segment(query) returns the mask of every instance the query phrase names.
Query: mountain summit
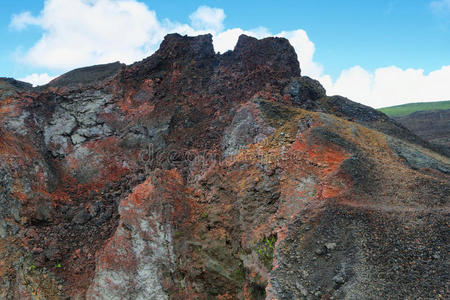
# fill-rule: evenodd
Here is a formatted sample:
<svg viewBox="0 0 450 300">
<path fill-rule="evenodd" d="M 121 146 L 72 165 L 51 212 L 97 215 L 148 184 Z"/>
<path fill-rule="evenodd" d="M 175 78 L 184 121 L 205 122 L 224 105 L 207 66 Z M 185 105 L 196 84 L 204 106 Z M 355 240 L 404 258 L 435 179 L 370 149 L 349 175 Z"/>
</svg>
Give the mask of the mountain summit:
<svg viewBox="0 0 450 300">
<path fill-rule="evenodd" d="M 63 75 L 42 87 L 35 88 L 12 79 L 0 78 L 0 294 L 2 299 L 325 299 L 369 299 L 448 298 L 448 203 L 450 192 L 450 158 L 382 113 L 339 96 L 328 96 L 319 82 L 301 74 L 296 52 L 284 38 L 257 39 L 242 35 L 233 51 L 220 54 L 214 52 L 211 35 L 192 37 L 169 34 L 153 56 L 129 66 L 115 63 L 78 69 Z"/>
</svg>

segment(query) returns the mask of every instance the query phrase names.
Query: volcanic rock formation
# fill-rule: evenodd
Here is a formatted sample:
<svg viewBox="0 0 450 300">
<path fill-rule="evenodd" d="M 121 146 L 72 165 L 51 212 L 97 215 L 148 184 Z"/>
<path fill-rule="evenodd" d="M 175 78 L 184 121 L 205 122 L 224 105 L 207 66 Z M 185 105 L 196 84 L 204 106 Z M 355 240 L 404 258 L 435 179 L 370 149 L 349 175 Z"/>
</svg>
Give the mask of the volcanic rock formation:
<svg viewBox="0 0 450 300">
<path fill-rule="evenodd" d="M 214 52 L 211 35 L 188 37 L 172 34 L 164 39 L 159 50 L 149 58 L 129 66 L 117 63 L 74 70 L 37 89 L 9 78 L 0 79 L 0 299 L 331 299 L 432 299 L 449 298 L 448 277 L 448 203 L 450 192 L 450 158 L 382 113 L 339 96 L 328 97 L 319 82 L 301 75 L 296 53 L 287 40 L 282 38 L 255 39 L 242 34 L 234 50 L 220 55 Z"/>
</svg>

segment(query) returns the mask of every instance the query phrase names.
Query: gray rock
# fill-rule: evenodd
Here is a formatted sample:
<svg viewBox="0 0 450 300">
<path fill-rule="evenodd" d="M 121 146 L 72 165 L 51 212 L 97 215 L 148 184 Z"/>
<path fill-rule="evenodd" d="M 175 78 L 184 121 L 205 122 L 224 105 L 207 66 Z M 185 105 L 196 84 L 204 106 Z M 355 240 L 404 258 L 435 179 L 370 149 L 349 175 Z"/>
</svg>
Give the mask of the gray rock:
<svg viewBox="0 0 450 300">
<path fill-rule="evenodd" d="M 29 117 L 29 113 L 25 110 L 22 114 L 17 117 L 12 118 L 8 119 L 6 123 L 5 124 L 5 128 L 9 130 L 12 130 L 19 134 L 24 136 L 28 134 L 28 130 L 26 125 L 25 124 L 25 119 Z"/>
<path fill-rule="evenodd" d="M 112 132 L 110 128 L 106 125 L 105 124 L 101 125 L 100 124 L 92 127 L 84 127 L 77 130 L 75 134 L 82 136 L 86 138 L 101 137 L 110 136 Z"/>
<path fill-rule="evenodd" d="M 315 252 L 316 255 L 324 255 L 325 253 L 324 249 L 321 247 L 320 247 L 316 249 Z"/>
<path fill-rule="evenodd" d="M 388 137 L 387 140 L 389 145 L 400 158 L 404 160 L 405 163 L 414 169 L 431 168 L 439 171 L 446 174 L 450 174 L 450 165 L 445 162 L 441 161 L 430 156 L 426 154 L 428 151 L 416 145 L 408 144 L 398 139 L 392 137 Z"/>
<path fill-rule="evenodd" d="M 36 220 L 40 221 L 41 222 L 46 222 L 50 221 L 52 213 L 50 208 L 48 204 L 40 204 L 36 209 L 35 216 Z"/>
<path fill-rule="evenodd" d="M 60 257 L 60 251 L 56 248 L 52 247 L 47 249 L 43 251 L 43 253 L 45 257 L 49 260 L 59 259 Z"/>
<path fill-rule="evenodd" d="M 71 136 L 72 143 L 76 145 L 79 144 L 83 143 L 86 139 L 86 138 L 78 134 L 75 134 Z"/>
<path fill-rule="evenodd" d="M 77 120 L 80 124 L 81 126 L 86 127 L 91 127 L 97 125 L 99 121 L 97 116 L 96 113 L 92 112 L 87 112 L 85 113 L 81 113 L 77 114 Z"/>
<path fill-rule="evenodd" d="M 84 224 L 88 222 L 91 218 L 91 215 L 83 209 L 74 216 L 73 221 L 74 223 L 79 224 Z"/>
<path fill-rule="evenodd" d="M 237 154 L 239 150 L 250 144 L 260 142 L 270 135 L 274 133 L 275 129 L 268 125 L 254 112 L 258 110 L 255 103 L 248 103 L 236 113 L 230 126 L 225 130 L 225 134 L 223 138 L 222 145 L 224 156 L 226 157 Z"/>
<path fill-rule="evenodd" d="M 308 118 L 302 118 L 298 123 L 298 128 L 297 136 L 302 133 L 308 129 L 312 126 L 312 121 Z"/>
<path fill-rule="evenodd" d="M 314 101 L 323 97 L 326 96 L 326 92 L 322 85 L 321 85 L 319 81 L 310 78 L 306 76 L 301 76 L 303 77 L 292 79 L 291 81 L 284 90 L 284 93 L 290 95 L 292 102 L 304 108 L 310 109 L 316 106 Z"/>
<path fill-rule="evenodd" d="M 337 284 L 339 285 L 344 283 L 345 281 L 345 280 L 343 276 L 339 274 L 337 274 L 337 275 L 333 277 L 333 281 Z"/>
<path fill-rule="evenodd" d="M 53 156 L 64 155 L 65 151 L 69 144 L 68 136 L 70 135 L 77 125 L 76 119 L 67 111 L 59 110 L 53 114 L 52 118 L 49 123 L 44 129 L 44 138 L 45 144 L 51 149 Z"/>
<path fill-rule="evenodd" d="M 95 203 L 93 203 L 89 208 L 89 214 L 93 217 L 94 217 L 100 212 L 101 208 L 101 203 L 97 202 Z"/>
</svg>

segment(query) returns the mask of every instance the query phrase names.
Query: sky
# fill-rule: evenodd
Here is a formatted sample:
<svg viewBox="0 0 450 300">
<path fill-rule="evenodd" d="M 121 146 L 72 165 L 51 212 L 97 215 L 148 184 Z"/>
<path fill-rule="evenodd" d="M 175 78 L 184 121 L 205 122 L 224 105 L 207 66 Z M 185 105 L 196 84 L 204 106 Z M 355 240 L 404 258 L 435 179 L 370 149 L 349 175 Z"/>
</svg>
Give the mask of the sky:
<svg viewBox="0 0 450 300">
<path fill-rule="evenodd" d="M 212 33 L 215 50 L 222 53 L 233 48 L 239 35 L 243 33 L 259 38 L 277 36 L 288 38 L 298 55 L 303 74 L 319 80 L 326 89 L 328 95 L 343 95 L 353 100 L 376 108 L 414 102 L 450 100 L 450 0 L 320 0 L 250 1 L 218 0 L 203 1 L 101 0 L 0 0 L 0 77 L 10 77 L 40 85 L 72 69 L 95 64 L 119 61 L 129 64 L 147 57 L 155 51 L 166 34 L 174 32 L 190 35 Z"/>
</svg>

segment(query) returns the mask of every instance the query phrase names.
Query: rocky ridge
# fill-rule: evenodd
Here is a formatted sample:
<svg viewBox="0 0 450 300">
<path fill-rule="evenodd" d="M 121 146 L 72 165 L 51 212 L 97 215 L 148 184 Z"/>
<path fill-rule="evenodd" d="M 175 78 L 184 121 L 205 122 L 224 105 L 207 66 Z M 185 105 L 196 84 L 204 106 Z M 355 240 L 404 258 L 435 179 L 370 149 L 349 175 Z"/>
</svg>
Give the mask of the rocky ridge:
<svg viewBox="0 0 450 300">
<path fill-rule="evenodd" d="M 234 50 L 220 55 L 214 52 L 211 35 L 188 37 L 167 35 L 156 54 L 127 67 L 118 63 L 73 70 L 43 87 L 35 88 L 11 79 L 0 79 L 0 156 L 0 299 L 379 299 L 448 299 L 448 207 L 450 160 L 448 156 L 382 113 L 339 96 L 328 97 L 319 82 L 301 75 L 296 53 L 285 38 L 268 38 L 260 40 L 242 35 Z"/>
<path fill-rule="evenodd" d="M 419 111 L 403 116 L 396 116 L 392 118 L 422 138 L 434 144 L 442 146 L 443 151 L 450 152 L 450 108 L 445 110 Z"/>
</svg>

